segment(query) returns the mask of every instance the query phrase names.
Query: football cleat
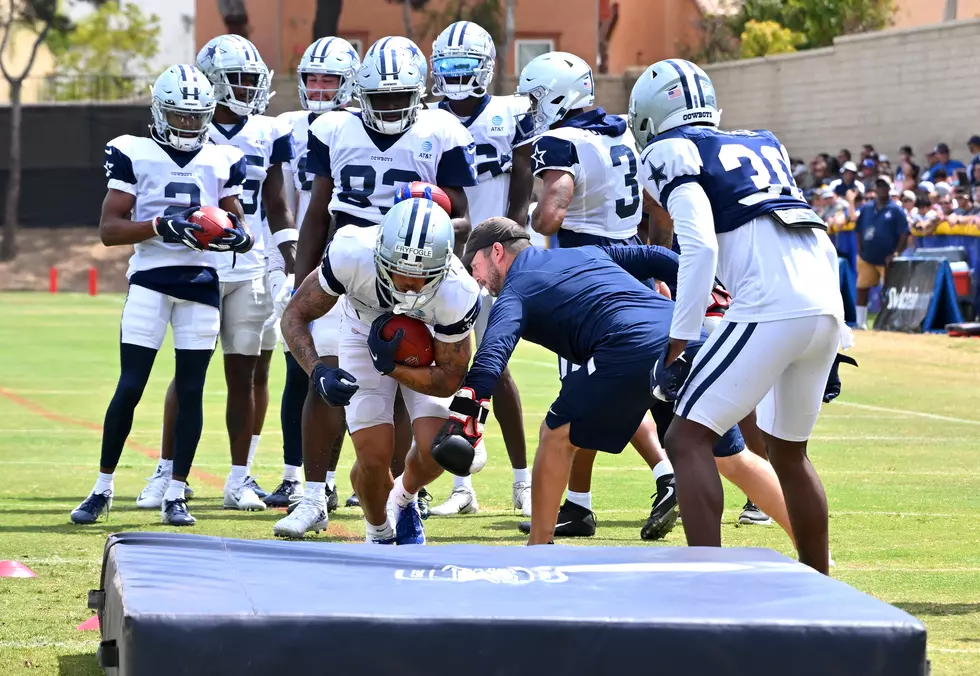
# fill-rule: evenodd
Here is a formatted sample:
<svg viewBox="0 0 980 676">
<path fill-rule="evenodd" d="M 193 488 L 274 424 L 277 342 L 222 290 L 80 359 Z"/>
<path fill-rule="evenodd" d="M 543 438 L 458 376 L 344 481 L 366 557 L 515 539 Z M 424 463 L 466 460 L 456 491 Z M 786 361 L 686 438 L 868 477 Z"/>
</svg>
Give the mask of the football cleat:
<svg viewBox="0 0 980 676">
<path fill-rule="evenodd" d="M 596 520 L 594 512 L 574 503 L 570 502 L 566 499 L 559 509 L 554 537 L 592 537 L 596 531 Z M 529 534 L 531 530 L 531 521 L 523 521 L 518 524 L 519 530 L 525 534 Z"/>
<path fill-rule="evenodd" d="M 448 516 L 460 514 L 474 514 L 478 513 L 479 507 L 474 491 L 464 486 L 455 487 L 448 499 L 443 503 L 435 507 L 431 508 L 430 513 L 434 516 Z"/>
<path fill-rule="evenodd" d="M 666 536 L 675 526 L 678 513 L 674 476 L 672 473 L 661 477 L 657 481 L 657 493 L 651 498 L 654 500 L 649 517 L 641 530 L 641 540 L 658 540 Z"/>
<path fill-rule="evenodd" d="M 428 519 L 431 513 L 431 508 L 432 496 L 424 486 L 419 491 L 417 497 L 419 508 L 419 512 L 422 519 L 424 520 Z"/>
<path fill-rule="evenodd" d="M 330 513 L 336 511 L 339 506 L 339 494 L 335 486 L 332 490 L 329 485 L 325 487 L 327 512 Z"/>
<path fill-rule="evenodd" d="M 194 492 L 185 479 L 185 483 L 184 496 L 185 500 L 191 500 L 194 496 Z"/>
<path fill-rule="evenodd" d="M 527 517 L 531 517 L 532 513 L 531 504 L 531 482 L 517 481 L 513 483 L 512 496 L 513 506 L 515 510 L 520 510 L 523 516 Z"/>
<path fill-rule="evenodd" d="M 111 508 L 113 495 L 111 491 L 107 490 L 102 493 L 92 493 L 77 507 L 70 513 L 70 518 L 73 523 L 80 524 L 91 524 L 95 523 L 104 511 L 107 520 Z"/>
<path fill-rule="evenodd" d="M 181 526 L 190 526 L 196 524 L 196 519 L 188 512 L 186 504 L 186 498 L 180 498 L 173 500 L 163 500 L 161 507 L 161 521 L 164 525 Z"/>
<path fill-rule="evenodd" d="M 264 499 L 268 494 L 268 492 L 264 491 L 257 483 L 253 476 L 247 476 L 244 483 L 247 487 L 251 488 L 259 498 Z"/>
<path fill-rule="evenodd" d="M 773 523 L 773 519 L 756 506 L 750 499 L 746 503 L 738 519 L 738 523 L 744 525 L 769 525 Z"/>
<path fill-rule="evenodd" d="M 236 509 L 246 511 L 261 511 L 267 508 L 266 504 L 261 500 L 252 488 L 245 483 L 235 486 L 230 483 L 226 483 L 224 490 L 223 508 L 228 509 Z"/>
<path fill-rule="evenodd" d="M 395 519 L 395 544 L 400 545 L 416 544 L 425 545 L 425 534 L 420 513 L 418 507 L 417 501 L 414 501 L 405 508 L 393 507 Z"/>
<path fill-rule="evenodd" d="M 355 492 L 347 499 L 345 503 L 345 507 L 352 508 L 360 507 L 359 500 Z"/>
<path fill-rule="evenodd" d="M 328 527 L 328 516 L 324 505 L 304 497 L 287 516 L 277 522 L 273 527 L 273 532 L 275 536 L 293 539 L 302 539 L 306 533 L 312 531 L 317 534 Z"/>
<path fill-rule="evenodd" d="M 302 495 L 301 483 L 298 481 L 284 479 L 274 490 L 262 499 L 268 507 L 288 507 L 293 495 Z"/>
<path fill-rule="evenodd" d="M 139 495 L 136 501 L 136 506 L 141 509 L 159 509 L 162 504 L 163 498 L 172 477 L 172 474 L 156 471 L 153 476 L 148 479 L 148 482 Z"/>
</svg>

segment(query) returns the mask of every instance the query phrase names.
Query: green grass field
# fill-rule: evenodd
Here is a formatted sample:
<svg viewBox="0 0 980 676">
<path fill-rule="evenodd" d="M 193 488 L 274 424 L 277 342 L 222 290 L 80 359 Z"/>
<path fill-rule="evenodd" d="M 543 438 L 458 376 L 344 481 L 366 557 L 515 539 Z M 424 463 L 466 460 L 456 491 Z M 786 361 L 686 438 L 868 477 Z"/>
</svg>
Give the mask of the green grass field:
<svg viewBox="0 0 980 676">
<path fill-rule="evenodd" d="M 826 486 L 831 508 L 831 549 L 837 564 L 833 576 L 919 616 L 927 625 L 933 674 L 980 674 L 980 385 L 980 341 L 941 337 L 861 333 L 853 353 L 861 362 L 860 370 L 844 369 L 844 395 L 822 413 L 810 452 Z M 98 632 L 77 632 L 75 626 L 92 615 L 85 607 L 87 589 L 97 586 L 103 544 L 109 532 L 161 528 L 158 511 L 137 511 L 134 499 L 155 465 L 164 392 L 173 370 L 169 342 L 159 356 L 116 477 L 116 500 L 109 521 L 88 528 L 71 525 L 67 513 L 91 490 L 98 461 L 101 423 L 118 375 L 118 326 L 123 296 L 0 294 L 0 559 L 20 560 L 38 573 L 35 579 L 0 579 L 0 674 L 99 674 L 94 657 Z M 198 495 L 190 504 L 198 521 L 194 533 L 246 538 L 269 538 L 279 511 L 250 514 L 221 510 L 220 489 L 229 464 L 223 420 L 224 388 L 219 358 L 215 359 L 205 397 L 205 429 L 191 481 Z M 587 544 L 644 546 L 637 534 L 649 510 L 652 475 L 629 450 L 620 456 L 599 458 L 594 489 L 599 531 Z M 523 544 L 510 503 L 511 475 L 498 432 L 491 422 L 488 440 L 492 460 L 475 481 L 481 505 L 480 515 L 427 521 L 430 542 Z M 522 344 L 511 364 L 525 404 L 529 447 L 533 448 L 537 427 L 558 388 L 553 356 L 536 346 Z M 764 546 L 792 555 L 788 540 L 778 527 L 735 527 L 743 496 L 728 484 L 723 532 L 726 545 Z M 281 471 L 278 401 L 283 375 L 283 361 L 277 356 L 273 371 L 273 400 L 254 472 L 263 486 L 275 487 Z M 363 524 L 358 512 L 341 507 L 322 540 L 363 540 Z M 348 442 L 341 461 L 339 490 L 346 498 L 352 453 Z M 431 490 L 439 500 L 447 495 L 451 482 L 443 476 Z M 684 545 L 683 532 L 678 527 L 663 544 Z"/>
</svg>

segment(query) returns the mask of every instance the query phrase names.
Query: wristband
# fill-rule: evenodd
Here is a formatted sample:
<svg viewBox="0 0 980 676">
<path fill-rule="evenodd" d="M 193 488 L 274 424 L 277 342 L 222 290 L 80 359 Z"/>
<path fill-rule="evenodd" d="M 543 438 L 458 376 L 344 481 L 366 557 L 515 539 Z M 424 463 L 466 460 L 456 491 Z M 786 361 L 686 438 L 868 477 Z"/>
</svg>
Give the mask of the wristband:
<svg viewBox="0 0 980 676">
<path fill-rule="evenodd" d="M 297 228 L 287 228 L 282 230 L 272 233 L 272 238 L 277 247 L 286 242 L 298 241 L 299 234 Z"/>
</svg>

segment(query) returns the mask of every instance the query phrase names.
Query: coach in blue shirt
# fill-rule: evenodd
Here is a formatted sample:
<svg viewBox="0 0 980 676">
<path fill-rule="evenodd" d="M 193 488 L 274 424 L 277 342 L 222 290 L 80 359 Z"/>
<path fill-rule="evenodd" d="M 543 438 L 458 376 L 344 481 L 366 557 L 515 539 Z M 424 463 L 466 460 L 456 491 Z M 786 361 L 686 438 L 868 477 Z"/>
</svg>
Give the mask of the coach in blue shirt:
<svg viewBox="0 0 980 676">
<path fill-rule="evenodd" d="M 890 200 L 891 183 L 881 177 L 875 181 L 876 202 L 862 206 L 855 226 L 858 232 L 857 289 L 857 328 L 866 329 L 869 290 L 884 279 L 885 269 L 895 255 L 905 249 L 909 234 L 908 216 L 899 203 Z"/>
</svg>

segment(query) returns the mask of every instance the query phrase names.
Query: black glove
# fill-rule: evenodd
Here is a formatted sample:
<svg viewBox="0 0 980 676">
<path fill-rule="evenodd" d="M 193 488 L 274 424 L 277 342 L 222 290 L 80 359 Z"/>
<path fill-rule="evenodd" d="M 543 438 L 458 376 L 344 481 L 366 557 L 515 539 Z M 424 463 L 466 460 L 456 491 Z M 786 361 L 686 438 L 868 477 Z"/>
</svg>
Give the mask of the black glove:
<svg viewBox="0 0 980 676">
<path fill-rule="evenodd" d="M 830 370 L 823 398 L 823 403 L 829 403 L 838 397 L 841 391 L 841 382 L 838 371 L 838 367 L 840 363 L 845 363 L 857 367 L 858 363 L 853 357 L 838 353 Z"/>
<path fill-rule="evenodd" d="M 352 395 L 360 388 L 356 383 L 356 378 L 342 369 L 329 367 L 319 362 L 314 368 L 311 377 L 317 392 L 328 405 L 336 407 L 349 405 Z"/>
<path fill-rule="evenodd" d="M 208 249 L 214 251 L 241 253 L 246 253 L 252 248 L 254 241 L 253 237 L 249 230 L 234 213 L 226 212 L 233 225 L 233 229 L 225 229 L 226 234 L 222 237 L 211 240 Z"/>
<path fill-rule="evenodd" d="M 404 329 L 398 329 L 390 341 L 384 340 L 381 336 L 382 329 L 395 315 L 385 314 L 376 318 L 372 323 L 367 342 L 374 367 L 383 375 L 389 375 L 394 371 L 396 364 L 395 357 L 400 343 L 404 335 Z"/>
<path fill-rule="evenodd" d="M 480 471 L 486 463 L 486 452 L 482 440 L 484 425 L 489 414 L 490 404 L 488 399 L 476 400 L 474 391 L 468 387 L 463 387 L 455 396 L 449 408 L 450 414 L 440 430 L 433 439 L 431 454 L 433 459 L 445 470 L 457 476 L 466 476 Z"/>
<path fill-rule="evenodd" d="M 670 347 L 669 341 L 653 368 L 650 375 L 652 396 L 664 402 L 672 402 L 676 400 L 690 372 L 696 349 L 686 349 L 668 365 L 663 365 Z"/>
<path fill-rule="evenodd" d="M 203 228 L 190 221 L 190 217 L 201 208 L 197 205 L 193 205 L 185 209 L 173 213 L 158 217 L 153 222 L 153 228 L 156 234 L 162 238 L 164 242 L 174 244 L 182 244 L 192 249 L 202 251 L 206 248 L 194 236 L 193 232 L 203 232 Z"/>
</svg>

